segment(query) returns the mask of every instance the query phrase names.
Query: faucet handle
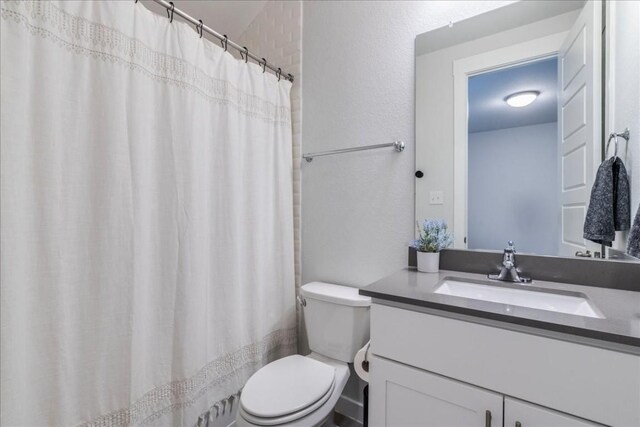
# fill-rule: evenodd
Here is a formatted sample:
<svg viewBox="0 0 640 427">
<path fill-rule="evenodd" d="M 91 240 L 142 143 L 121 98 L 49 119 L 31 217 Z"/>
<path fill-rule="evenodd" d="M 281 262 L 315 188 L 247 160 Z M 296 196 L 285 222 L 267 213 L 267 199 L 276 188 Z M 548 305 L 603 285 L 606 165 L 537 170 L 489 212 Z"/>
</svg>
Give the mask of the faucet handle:
<svg viewBox="0 0 640 427">
<path fill-rule="evenodd" d="M 508 241 L 508 245 L 506 249 L 505 247 L 505 251 L 510 251 L 514 253 L 517 251 L 515 251 L 514 242 L 512 241 Z"/>
</svg>

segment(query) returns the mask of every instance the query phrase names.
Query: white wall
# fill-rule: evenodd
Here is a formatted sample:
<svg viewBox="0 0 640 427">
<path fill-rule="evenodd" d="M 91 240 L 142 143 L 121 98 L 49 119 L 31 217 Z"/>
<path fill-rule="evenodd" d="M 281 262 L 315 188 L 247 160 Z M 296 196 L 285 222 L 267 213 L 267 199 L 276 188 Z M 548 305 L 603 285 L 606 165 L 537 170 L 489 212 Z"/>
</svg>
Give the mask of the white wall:
<svg viewBox="0 0 640 427">
<path fill-rule="evenodd" d="M 174 0 L 175 6 L 189 15 L 202 20 L 206 25 L 222 34 L 227 34 L 230 40 L 236 41 L 256 17 L 264 8 L 266 0 L 255 0 L 238 2 L 237 0 L 217 0 L 214 2 L 198 0 Z M 141 0 L 141 3 L 154 12 L 166 18 L 167 14 L 165 7 L 151 0 Z M 214 36 L 204 32 L 203 37 L 220 46 L 220 41 Z M 181 19 L 176 16 L 177 21 Z"/>
<path fill-rule="evenodd" d="M 362 152 L 319 158 L 302 165 L 303 184 L 302 247 L 303 282 L 319 280 L 358 286 L 366 285 L 406 265 L 406 250 L 414 229 L 414 39 L 418 34 L 502 5 L 507 2 L 474 1 L 438 2 L 388 2 L 379 1 L 335 2 L 309 1 L 304 3 L 303 24 L 303 96 L 304 100 L 303 153 L 347 147 L 391 142 L 399 138 L 407 143 L 407 149 L 402 153 L 395 153 L 392 149 Z"/>
<path fill-rule="evenodd" d="M 416 57 L 416 117 L 418 117 L 416 129 L 417 151 L 416 168 L 422 170 L 426 176 L 416 181 L 416 215 L 418 219 L 434 217 L 443 218 L 453 225 L 453 189 L 454 175 L 453 166 L 454 162 L 453 139 L 454 123 L 453 86 L 453 64 L 455 60 L 471 56 L 556 33 L 567 31 L 575 20 L 579 11 L 575 11 L 520 27 Z M 430 191 L 443 191 L 444 205 L 429 205 L 428 196 Z"/>
<path fill-rule="evenodd" d="M 558 171 L 557 122 L 510 128 L 469 134 L 468 165 L 468 248 L 473 249 L 503 250 L 509 240 L 515 241 L 518 252 L 554 255 L 558 253 L 559 234 L 557 193 L 559 188 Z"/>
<path fill-rule="evenodd" d="M 408 148 L 402 153 L 395 153 L 392 149 L 361 152 L 314 159 L 312 163 L 302 163 L 302 282 L 320 280 L 361 287 L 406 266 L 408 242 L 414 237 L 414 75 L 414 39 L 419 34 L 500 6 L 510 2 L 472 1 L 440 2 L 365 1 L 343 2 L 305 1 L 303 11 L 303 81 L 304 117 L 302 129 L 303 152 L 309 152 L 391 142 L 397 139 L 404 140 Z M 352 402 L 362 402 L 362 386 L 353 373 L 343 395 L 337 410 L 354 418 Z"/>
<path fill-rule="evenodd" d="M 640 67 L 640 28 L 637 24 L 640 20 L 640 2 L 634 1 L 608 2 L 610 18 L 614 19 L 614 24 L 610 26 L 607 36 L 610 43 L 608 53 L 610 64 L 608 71 L 609 84 L 607 88 L 610 98 L 607 106 L 610 120 L 606 129 L 606 133 L 615 131 L 620 133 L 626 127 L 630 128 L 631 138 L 627 149 L 624 142 L 621 138 L 619 155 L 623 160 L 630 176 L 632 222 L 640 203 L 640 79 L 637 74 Z M 613 247 L 625 251 L 627 233 L 617 233 Z M 611 146 L 608 155 L 612 155 L 614 150 Z"/>
</svg>

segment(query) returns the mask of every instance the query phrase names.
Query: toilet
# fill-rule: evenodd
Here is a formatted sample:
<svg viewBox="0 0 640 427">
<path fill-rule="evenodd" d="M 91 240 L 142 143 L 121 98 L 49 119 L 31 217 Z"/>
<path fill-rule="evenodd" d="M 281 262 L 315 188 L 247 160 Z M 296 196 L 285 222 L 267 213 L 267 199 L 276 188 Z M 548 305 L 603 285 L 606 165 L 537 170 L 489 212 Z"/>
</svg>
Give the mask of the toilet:
<svg viewBox="0 0 640 427">
<path fill-rule="evenodd" d="M 241 393 L 236 422 L 237 426 L 298 426 L 303 427 L 332 425 L 333 410 L 349 377 L 348 363 L 352 363 L 356 352 L 369 341 L 369 313 L 371 301 L 369 297 L 359 295 L 357 288 L 313 281 L 301 287 L 299 299 L 303 309 L 309 345 L 312 352 L 308 356 L 293 355 L 272 362 L 258 370 L 247 382 Z"/>
</svg>

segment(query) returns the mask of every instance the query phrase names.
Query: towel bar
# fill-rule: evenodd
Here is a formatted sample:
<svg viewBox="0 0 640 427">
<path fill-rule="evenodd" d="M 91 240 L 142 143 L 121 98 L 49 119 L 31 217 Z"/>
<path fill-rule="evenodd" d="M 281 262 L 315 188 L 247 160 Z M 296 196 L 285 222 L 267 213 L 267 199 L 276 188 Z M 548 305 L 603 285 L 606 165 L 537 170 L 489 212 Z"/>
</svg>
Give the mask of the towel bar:
<svg viewBox="0 0 640 427">
<path fill-rule="evenodd" d="M 373 145 L 358 147 L 326 151 L 323 152 L 303 154 L 303 158 L 308 162 L 312 161 L 314 157 L 317 157 L 344 153 L 367 150 L 383 148 L 388 147 L 394 147 L 396 152 L 401 152 L 405 150 L 405 145 L 403 141 L 395 141 L 391 143 Z"/>
</svg>

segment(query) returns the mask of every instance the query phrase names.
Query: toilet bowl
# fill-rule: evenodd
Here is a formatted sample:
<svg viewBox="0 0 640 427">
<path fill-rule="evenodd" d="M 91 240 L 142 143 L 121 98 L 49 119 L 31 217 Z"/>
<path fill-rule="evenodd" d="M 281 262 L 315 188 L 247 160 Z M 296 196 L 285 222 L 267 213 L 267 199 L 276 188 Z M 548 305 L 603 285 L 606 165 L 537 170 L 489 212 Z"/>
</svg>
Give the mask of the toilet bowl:
<svg viewBox="0 0 640 427">
<path fill-rule="evenodd" d="M 332 425 L 333 411 L 349 377 L 348 363 L 352 362 L 355 354 L 369 339 L 369 318 L 370 298 L 357 294 L 359 289 L 320 282 L 314 282 L 303 286 L 300 292 L 309 344 L 312 353 L 306 356 L 294 355 L 271 362 L 256 372 L 247 382 L 241 393 L 236 421 L 237 427 L 270 426 L 297 426 L 304 427 Z"/>
</svg>

